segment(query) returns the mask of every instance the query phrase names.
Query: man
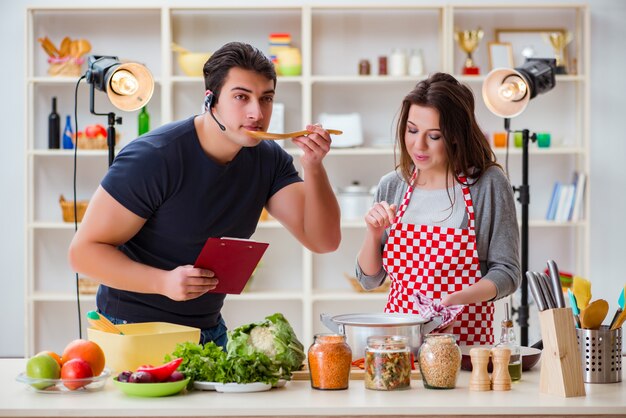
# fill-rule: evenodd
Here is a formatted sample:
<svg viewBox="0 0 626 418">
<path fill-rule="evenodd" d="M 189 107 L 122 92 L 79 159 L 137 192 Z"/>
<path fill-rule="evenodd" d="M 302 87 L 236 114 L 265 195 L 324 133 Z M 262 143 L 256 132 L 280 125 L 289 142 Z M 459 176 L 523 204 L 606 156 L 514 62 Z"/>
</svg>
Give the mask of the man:
<svg viewBox="0 0 626 418">
<path fill-rule="evenodd" d="M 133 141 L 120 152 L 92 198 L 82 223 L 70 246 L 69 260 L 75 270 L 101 282 L 97 297 L 98 310 L 115 323 L 162 321 L 197 327 L 202 330 L 201 343 L 213 341 L 223 346 L 226 342 L 226 327 L 220 313 L 225 294 L 209 293 L 220 280 L 211 270 L 193 268 L 193 263 L 208 237 L 248 238 L 254 233 L 263 206 L 309 250 L 320 253 L 334 251 L 340 243 L 340 212 L 322 162 L 330 147 L 330 136 L 321 126 L 307 125 L 310 134 L 292 140 L 303 152 L 300 161 L 306 176 L 306 182 L 298 176 L 291 156 L 275 143 L 251 138 L 246 131 L 266 131 L 270 121 L 277 78 L 273 65 L 258 49 L 246 44 L 234 42 L 225 45 L 213 54 L 204 67 L 206 92 L 205 113 L 165 125 Z"/>
</svg>

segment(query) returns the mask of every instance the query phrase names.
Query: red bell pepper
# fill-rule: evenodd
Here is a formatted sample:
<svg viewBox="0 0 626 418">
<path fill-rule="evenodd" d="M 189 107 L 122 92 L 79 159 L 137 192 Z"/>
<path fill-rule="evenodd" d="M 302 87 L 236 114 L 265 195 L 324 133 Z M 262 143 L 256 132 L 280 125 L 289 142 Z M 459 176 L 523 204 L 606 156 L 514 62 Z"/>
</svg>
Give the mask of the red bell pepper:
<svg viewBox="0 0 626 418">
<path fill-rule="evenodd" d="M 145 366 L 140 366 L 137 370 L 138 372 L 141 371 L 150 373 L 157 381 L 161 382 L 167 380 L 170 376 L 179 366 L 182 362 L 184 358 L 178 358 L 159 366 L 154 367 L 149 365 Z"/>
</svg>

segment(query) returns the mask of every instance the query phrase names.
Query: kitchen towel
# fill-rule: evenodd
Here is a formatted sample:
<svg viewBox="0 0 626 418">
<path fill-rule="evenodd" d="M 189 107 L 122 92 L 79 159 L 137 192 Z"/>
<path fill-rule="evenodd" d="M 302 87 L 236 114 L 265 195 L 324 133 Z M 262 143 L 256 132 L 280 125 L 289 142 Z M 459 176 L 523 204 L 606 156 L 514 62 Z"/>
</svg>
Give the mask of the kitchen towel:
<svg viewBox="0 0 626 418">
<path fill-rule="evenodd" d="M 413 294 L 415 308 L 424 319 L 430 319 L 436 316 L 441 316 L 443 321 L 441 325 L 436 328 L 436 330 L 443 330 L 455 321 L 457 316 L 463 311 L 464 305 L 456 305 L 446 306 L 425 296 L 418 291 Z"/>
</svg>

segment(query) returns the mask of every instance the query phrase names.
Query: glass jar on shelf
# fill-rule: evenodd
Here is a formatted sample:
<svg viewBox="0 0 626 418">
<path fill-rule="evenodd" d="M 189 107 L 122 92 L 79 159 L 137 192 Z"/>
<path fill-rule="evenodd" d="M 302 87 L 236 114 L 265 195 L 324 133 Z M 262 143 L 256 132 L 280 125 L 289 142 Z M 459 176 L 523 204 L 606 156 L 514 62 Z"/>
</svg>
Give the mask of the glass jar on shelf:
<svg viewBox="0 0 626 418">
<path fill-rule="evenodd" d="M 312 388 L 323 390 L 339 390 L 348 388 L 352 359 L 352 353 L 350 348 L 346 341 L 345 335 L 339 334 L 315 334 L 313 343 L 308 351 L 308 363 Z"/>
<path fill-rule="evenodd" d="M 407 337 L 401 336 L 371 336 L 367 338 L 367 346 L 365 352 L 365 367 L 364 384 L 367 389 L 388 391 L 395 390 L 410 388 L 411 367 L 411 355 Z"/>
<path fill-rule="evenodd" d="M 419 366 L 424 386 L 429 389 L 450 389 L 454 388 L 459 374 L 461 362 L 461 353 L 460 349 L 456 343 L 456 337 L 452 334 L 431 334 L 426 336 L 418 352 Z"/>
</svg>

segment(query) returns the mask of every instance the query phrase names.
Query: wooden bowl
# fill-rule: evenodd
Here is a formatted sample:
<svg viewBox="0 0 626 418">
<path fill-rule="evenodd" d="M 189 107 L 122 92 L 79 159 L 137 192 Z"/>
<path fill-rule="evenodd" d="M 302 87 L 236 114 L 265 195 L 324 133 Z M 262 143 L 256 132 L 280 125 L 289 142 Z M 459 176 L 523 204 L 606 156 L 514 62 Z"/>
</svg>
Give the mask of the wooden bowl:
<svg viewBox="0 0 626 418">
<path fill-rule="evenodd" d="M 522 357 L 522 370 L 525 371 L 532 369 L 536 365 L 539 360 L 541 356 L 541 350 L 536 348 L 528 347 L 521 347 Z M 469 354 L 471 348 L 478 347 L 490 348 L 493 346 L 461 346 L 462 358 L 461 369 L 468 371 L 472 370 L 471 358 Z M 492 366 L 491 358 L 488 364 L 488 372 L 492 372 L 493 366 Z"/>
</svg>

